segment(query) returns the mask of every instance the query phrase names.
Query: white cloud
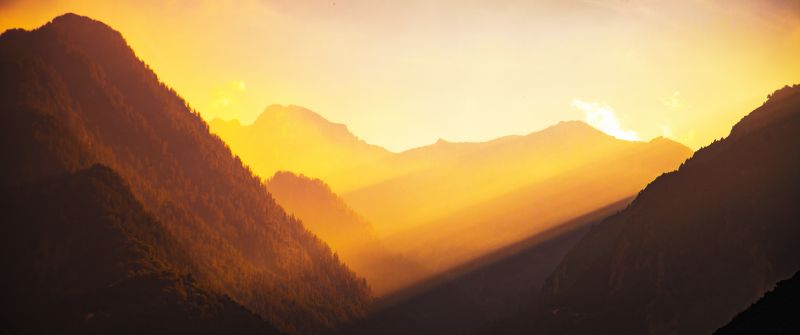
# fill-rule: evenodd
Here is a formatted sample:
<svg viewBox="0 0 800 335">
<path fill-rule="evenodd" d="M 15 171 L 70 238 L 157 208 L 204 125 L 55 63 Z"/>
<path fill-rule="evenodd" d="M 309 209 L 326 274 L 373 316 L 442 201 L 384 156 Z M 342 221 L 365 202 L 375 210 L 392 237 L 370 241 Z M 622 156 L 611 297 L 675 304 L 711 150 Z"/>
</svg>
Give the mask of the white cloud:
<svg viewBox="0 0 800 335">
<path fill-rule="evenodd" d="M 596 102 L 591 102 L 575 99 L 572 105 L 584 112 L 586 117 L 586 122 L 590 125 L 616 138 L 629 141 L 636 141 L 641 140 L 635 131 L 627 129 L 623 129 L 612 108 L 605 104 L 600 104 Z"/>
</svg>

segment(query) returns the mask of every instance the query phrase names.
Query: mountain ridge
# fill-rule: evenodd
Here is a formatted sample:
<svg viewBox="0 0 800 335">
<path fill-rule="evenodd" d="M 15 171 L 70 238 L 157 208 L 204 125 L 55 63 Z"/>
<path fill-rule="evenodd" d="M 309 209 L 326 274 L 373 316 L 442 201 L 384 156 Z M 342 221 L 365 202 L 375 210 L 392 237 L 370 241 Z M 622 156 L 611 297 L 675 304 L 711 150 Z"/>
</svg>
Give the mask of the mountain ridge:
<svg viewBox="0 0 800 335">
<path fill-rule="evenodd" d="M 322 180 L 356 212 L 372 224 L 377 235 L 389 248 L 402 254 L 411 253 L 418 264 L 440 271 L 463 261 L 460 250 L 467 248 L 471 257 L 477 257 L 509 239 L 526 237 L 561 221 L 569 220 L 631 196 L 658 174 L 676 167 L 691 154 L 691 149 L 672 140 L 656 138 L 648 142 L 633 142 L 617 139 L 581 121 L 564 121 L 525 135 L 510 135 L 483 142 L 451 142 L 440 139 L 434 144 L 399 152 L 366 157 L 353 148 L 340 149 L 344 142 L 332 140 L 334 134 L 306 136 L 307 130 L 279 134 L 287 129 L 319 128 L 318 122 L 347 136 L 346 143 L 360 143 L 355 136 L 316 113 L 299 107 L 294 110 L 281 106 L 272 106 L 262 113 L 247 132 L 241 126 L 225 130 L 221 120 L 211 127 L 251 166 L 259 166 L 259 158 L 274 156 L 277 147 L 296 145 L 317 160 L 309 160 L 320 174 L 311 173 L 301 165 L 279 168 Z M 567 196 L 556 191 L 560 182 L 574 191 L 583 187 L 602 187 L 614 194 L 602 199 L 586 200 L 593 205 L 571 206 L 577 212 L 560 216 L 534 212 L 552 205 L 543 194 L 549 194 L 552 199 Z M 461 236 L 466 238 L 467 224 L 472 228 L 489 225 L 492 210 L 503 209 L 495 221 L 504 227 L 501 238 L 471 243 L 449 241 L 449 237 Z M 440 238 L 416 228 L 432 223 L 435 232 L 447 230 Z M 323 171 L 332 154 L 347 162 Z M 271 169 L 254 169 L 266 179 L 272 177 Z M 521 203 L 521 199 L 537 199 L 537 206 Z M 432 267 L 420 262 L 438 260 L 439 265 Z M 606 177 L 589 179 L 585 176 L 599 176 L 600 171 L 605 171 Z M 281 113 L 293 114 L 289 121 L 282 119 Z M 447 245 L 454 250 L 429 247 L 436 245 Z M 543 193 L 542 184 L 554 189 Z M 474 241 L 479 234 L 468 237 Z M 512 213 L 524 213 L 515 218 Z M 627 162 L 618 165 L 615 160 Z M 606 166 L 600 169 L 590 166 Z"/>
<path fill-rule="evenodd" d="M 800 271 L 788 279 L 781 281 L 771 290 L 745 310 L 734 317 L 728 324 L 713 333 L 718 335 L 731 334 L 784 334 L 797 333 L 800 329 L 796 316 L 800 309 L 798 302 L 800 298 Z"/>
<path fill-rule="evenodd" d="M 800 213 L 793 204 L 800 188 L 800 157 L 794 148 L 800 129 L 800 86 L 784 87 L 732 128 L 731 135 L 699 150 L 676 171 L 664 174 L 650 183 L 625 210 L 596 225 L 567 255 L 542 289 L 543 301 L 532 313 L 536 319 L 528 326 L 551 332 L 574 334 L 588 331 L 626 333 L 669 333 L 700 334 L 712 332 L 756 299 L 779 280 L 788 277 L 800 268 L 794 241 L 800 237 Z"/>
<path fill-rule="evenodd" d="M 189 260 L 171 259 L 177 269 L 189 273 L 206 288 L 224 294 L 257 313 L 282 331 L 292 334 L 319 334 L 334 328 L 337 324 L 362 315 L 370 297 L 366 283 L 335 258 L 329 247 L 278 206 L 256 176 L 237 159 L 219 138 L 209 133 L 208 126 L 175 91 L 165 85 L 128 46 L 121 34 L 101 22 L 73 14 L 66 14 L 33 31 L 13 30 L 0 35 L 0 108 L 3 120 L 2 153 L 18 159 L 2 167 L 2 185 L 4 189 L 101 164 L 108 166 L 123 178 L 135 196 L 179 242 L 176 247 L 193 256 Z"/>
<path fill-rule="evenodd" d="M 377 158 L 392 154 L 388 150 L 368 143 L 352 134 L 345 125 L 328 121 L 318 114 L 305 108 L 296 106 L 269 105 L 256 119 L 252 124 L 244 125 L 240 123 L 215 119 L 209 122 L 210 129 L 225 140 L 250 166 L 253 170 L 266 180 L 279 171 L 291 171 L 324 180 L 336 190 L 338 185 L 338 179 L 331 179 L 335 173 Z M 295 152 L 302 152 L 313 159 L 298 156 Z"/>
</svg>

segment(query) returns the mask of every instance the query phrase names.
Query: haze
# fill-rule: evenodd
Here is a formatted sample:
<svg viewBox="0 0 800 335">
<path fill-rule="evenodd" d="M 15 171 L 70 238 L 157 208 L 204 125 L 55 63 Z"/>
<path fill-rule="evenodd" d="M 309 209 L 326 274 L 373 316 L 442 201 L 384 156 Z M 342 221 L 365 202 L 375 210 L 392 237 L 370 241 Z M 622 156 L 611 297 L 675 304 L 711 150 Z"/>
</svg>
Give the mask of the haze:
<svg viewBox="0 0 800 335">
<path fill-rule="evenodd" d="M 0 151 L 9 158 L 0 175 L 0 193 L 5 199 L 1 286 L 8 288 L 2 324 L 13 333 L 143 333 L 316 335 L 561 334 L 659 334 L 800 333 L 798 312 L 775 303 L 798 301 L 800 220 L 800 83 L 800 2 L 793 0 L 747 1 L 697 0 L 667 1 L 419 1 L 392 3 L 373 1 L 120 1 L 0 0 L 0 59 Z"/>
<path fill-rule="evenodd" d="M 800 52 L 799 7 L 795 1 L 535 1 L 422 1 L 400 2 L 370 1 L 242 1 L 224 4 L 213 1 L 1 1 L 0 30 L 14 27 L 33 28 L 68 10 L 90 16 L 117 27 L 140 56 L 208 120 L 218 117 L 250 123 L 267 105 L 275 103 L 300 105 L 312 109 L 328 119 L 346 124 L 365 141 L 397 151 L 435 142 L 438 137 L 453 141 L 480 141 L 510 134 L 526 134 L 566 119 L 586 119 L 586 114 L 572 103 L 577 100 L 609 106 L 623 129 L 644 140 L 664 135 L 696 149 L 726 134 L 727 127 L 759 103 L 768 92 L 800 76 Z"/>
</svg>

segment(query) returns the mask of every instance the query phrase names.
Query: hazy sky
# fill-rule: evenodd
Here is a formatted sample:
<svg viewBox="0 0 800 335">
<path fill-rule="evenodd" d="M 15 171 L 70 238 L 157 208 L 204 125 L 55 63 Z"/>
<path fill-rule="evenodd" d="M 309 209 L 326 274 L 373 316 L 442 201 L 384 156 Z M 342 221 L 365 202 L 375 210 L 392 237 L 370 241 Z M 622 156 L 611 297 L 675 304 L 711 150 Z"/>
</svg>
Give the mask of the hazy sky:
<svg viewBox="0 0 800 335">
<path fill-rule="evenodd" d="M 663 134 L 696 148 L 725 135 L 735 122 L 766 99 L 767 94 L 786 84 L 800 83 L 800 0 L 737 1 L 733 0 L 697 0 L 675 1 L 635 0 L 485 1 L 463 0 L 397 1 L 353 1 L 249 0 L 234 2 L 208 1 L 0 0 L 0 28 L 36 28 L 60 13 L 73 12 L 98 19 L 121 31 L 138 55 L 207 119 L 218 117 L 251 122 L 268 104 L 294 104 L 309 108 L 333 121 L 347 124 L 356 136 L 395 151 L 431 143 L 440 138 L 455 141 L 474 141 L 538 130 L 564 119 L 586 120 L 621 138 L 646 140 Z"/>
</svg>

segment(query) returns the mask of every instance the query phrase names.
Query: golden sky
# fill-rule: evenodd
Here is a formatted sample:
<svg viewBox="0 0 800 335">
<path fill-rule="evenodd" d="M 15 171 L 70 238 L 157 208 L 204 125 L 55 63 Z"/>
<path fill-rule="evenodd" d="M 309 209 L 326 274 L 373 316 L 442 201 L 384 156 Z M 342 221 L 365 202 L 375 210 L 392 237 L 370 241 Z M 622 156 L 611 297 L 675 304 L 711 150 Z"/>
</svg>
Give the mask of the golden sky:
<svg viewBox="0 0 800 335">
<path fill-rule="evenodd" d="M 619 138 L 647 140 L 664 134 L 695 149 L 725 135 L 734 123 L 765 100 L 768 93 L 787 84 L 800 83 L 800 0 L 737 1 L 733 0 L 606 0 L 486 1 L 464 0 L 393 1 L 337 0 L 320 1 L 278 0 L 208 1 L 0 0 L 0 28 L 34 28 L 67 11 L 100 19 L 123 33 L 138 55 L 208 120 L 217 117 L 251 122 L 268 104 L 293 104 L 310 108 L 332 121 L 344 123 L 361 138 L 395 151 L 432 143 L 439 138 L 455 141 L 480 141 L 511 134 L 526 134 L 563 120 L 582 119 Z"/>
</svg>

